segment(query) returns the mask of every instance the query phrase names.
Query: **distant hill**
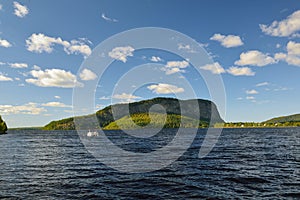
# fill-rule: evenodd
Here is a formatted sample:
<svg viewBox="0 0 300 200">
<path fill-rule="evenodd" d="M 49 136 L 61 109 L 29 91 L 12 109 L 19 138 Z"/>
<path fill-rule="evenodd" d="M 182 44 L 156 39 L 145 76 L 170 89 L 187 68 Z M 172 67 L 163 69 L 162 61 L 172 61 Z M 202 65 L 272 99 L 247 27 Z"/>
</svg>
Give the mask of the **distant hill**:
<svg viewBox="0 0 300 200">
<path fill-rule="evenodd" d="M 294 122 L 300 122 L 300 114 L 295 114 L 293 115 L 285 116 L 273 118 L 262 123 L 279 123 Z"/>
<path fill-rule="evenodd" d="M 154 126 L 160 126 L 163 118 L 162 111 L 159 107 L 152 106 L 157 104 L 161 105 L 165 110 L 168 115 L 165 127 L 171 128 L 176 128 L 183 124 L 185 126 L 189 127 L 191 123 L 197 121 L 200 127 L 207 127 L 211 121 L 212 124 L 220 123 L 224 123 L 224 121 L 220 116 L 216 106 L 214 103 L 208 100 L 197 99 L 189 100 L 180 100 L 173 98 L 155 98 L 153 99 L 140 101 L 129 104 L 129 110 L 130 116 L 134 119 L 136 124 L 143 126 L 149 124 L 150 120 L 148 113 L 156 113 L 155 118 L 158 122 L 153 123 Z M 75 128 L 74 120 L 76 120 L 76 128 L 83 129 L 91 129 L 99 127 L 99 126 L 105 129 L 118 129 L 117 124 L 123 124 L 124 128 L 131 128 L 129 122 L 128 108 L 128 104 L 115 104 L 117 105 L 109 106 L 96 112 L 97 121 L 95 120 L 94 115 L 80 116 L 79 117 L 63 119 L 58 121 L 52 121 L 43 128 L 45 130 L 74 130 Z M 198 101 L 199 109 L 194 108 L 195 101 Z M 118 120 L 118 123 L 115 122 L 114 117 Z M 200 110 L 200 118 L 196 118 L 199 114 Z M 182 115 L 182 123 L 181 123 L 181 117 Z M 112 116 L 114 112 L 115 116 Z"/>
</svg>

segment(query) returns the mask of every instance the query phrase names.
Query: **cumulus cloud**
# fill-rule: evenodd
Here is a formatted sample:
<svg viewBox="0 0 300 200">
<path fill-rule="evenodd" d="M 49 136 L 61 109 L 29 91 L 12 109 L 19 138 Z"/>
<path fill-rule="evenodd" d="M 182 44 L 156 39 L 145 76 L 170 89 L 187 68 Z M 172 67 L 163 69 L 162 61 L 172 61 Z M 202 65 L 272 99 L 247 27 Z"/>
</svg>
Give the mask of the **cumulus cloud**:
<svg viewBox="0 0 300 200">
<path fill-rule="evenodd" d="M 69 46 L 70 44 L 69 42 L 65 41 L 63 41 L 60 37 L 56 38 L 47 36 L 41 33 L 38 34 L 34 33 L 26 40 L 27 48 L 28 50 L 33 52 L 40 53 L 45 52 L 50 53 L 54 50 L 53 49 L 54 44 L 59 44 L 65 46 Z"/>
<path fill-rule="evenodd" d="M 300 43 L 295 43 L 297 42 L 290 41 L 289 43 L 288 41 L 287 48 L 287 53 L 286 62 L 291 65 L 300 66 Z"/>
<path fill-rule="evenodd" d="M 287 53 L 279 53 L 275 54 L 275 59 L 279 60 L 286 61 L 289 65 L 300 66 L 300 43 L 292 42 L 294 41 L 289 41 L 286 48 L 287 49 Z"/>
<path fill-rule="evenodd" d="M 158 84 L 154 84 L 147 87 L 148 89 L 157 94 L 165 94 L 180 93 L 184 92 L 184 89 L 176 86 L 174 85 L 164 83 L 160 83 Z"/>
<path fill-rule="evenodd" d="M 157 56 L 152 56 L 150 60 L 153 62 L 159 62 L 163 60 L 159 57 Z"/>
<path fill-rule="evenodd" d="M 214 34 L 210 39 L 211 40 L 217 41 L 221 43 L 221 45 L 227 48 L 242 46 L 244 44 L 239 36 L 233 35 L 226 35 L 228 36 L 220 34 L 216 33 L 218 34 Z"/>
<path fill-rule="evenodd" d="M 0 74 L 0 82 L 3 81 L 13 81 L 13 79 L 2 74 Z"/>
<path fill-rule="evenodd" d="M 235 61 L 235 65 L 243 66 L 247 65 L 256 66 L 262 67 L 267 65 L 276 63 L 276 60 L 272 57 L 267 54 L 265 54 L 259 51 L 255 50 L 251 50 L 251 51 L 241 53 L 240 55 L 240 59 L 237 61 Z"/>
<path fill-rule="evenodd" d="M 32 52 L 40 53 L 44 52 L 51 53 L 55 44 L 61 45 L 64 47 L 64 51 L 68 54 L 81 54 L 86 57 L 90 55 L 91 54 L 91 50 L 89 46 L 85 43 L 87 41 L 83 40 L 73 40 L 70 42 L 64 40 L 59 37 L 56 38 L 47 36 L 41 33 L 38 34 L 34 33 L 26 40 L 27 50 L 28 50 Z"/>
<path fill-rule="evenodd" d="M 89 46 L 82 41 L 80 40 L 72 40 L 70 44 L 71 45 L 65 46 L 65 52 L 67 52 L 69 54 L 81 54 L 85 56 L 86 57 L 90 55 L 92 51 Z"/>
<path fill-rule="evenodd" d="M 42 106 L 49 107 L 60 107 L 61 108 L 72 107 L 72 106 L 64 104 L 65 103 L 57 102 L 50 102 L 42 104 Z"/>
<path fill-rule="evenodd" d="M 14 14 L 19 17 L 22 18 L 26 16 L 29 12 L 29 10 L 25 5 L 21 5 L 21 4 L 15 1 L 14 3 L 13 1 L 14 10 Z"/>
<path fill-rule="evenodd" d="M 185 70 L 181 70 L 181 69 L 176 67 L 170 68 L 163 67 L 162 70 L 163 71 L 165 71 L 166 75 L 170 75 L 176 73 L 180 73 L 178 72 L 183 73 L 185 72 Z"/>
<path fill-rule="evenodd" d="M 216 62 L 212 64 L 207 64 L 203 66 L 200 67 L 200 69 L 211 71 L 213 74 L 221 74 L 226 72 L 224 68 L 217 62 Z"/>
<path fill-rule="evenodd" d="M 180 68 L 185 68 L 189 66 L 189 63 L 187 61 L 183 60 L 184 61 L 171 61 L 167 62 L 167 63 L 166 67 L 171 68 L 175 67 Z"/>
<path fill-rule="evenodd" d="M 3 47 L 7 48 L 12 46 L 7 40 L 3 39 L 0 38 L 0 46 Z"/>
<path fill-rule="evenodd" d="M 13 68 L 27 68 L 28 66 L 28 64 L 24 63 L 9 63 L 9 66 Z"/>
<path fill-rule="evenodd" d="M 274 21 L 269 25 L 259 24 L 261 31 L 268 35 L 280 37 L 288 37 L 290 36 L 295 37 L 299 37 L 300 25 L 300 10 L 298 10 L 293 13 L 285 19 L 281 21 Z"/>
<path fill-rule="evenodd" d="M 80 74 L 81 81 L 82 80 L 87 81 L 91 80 L 95 80 L 97 77 L 97 76 L 94 72 L 90 70 L 85 68 L 85 70 L 84 68 Z"/>
<path fill-rule="evenodd" d="M 42 113 L 47 111 L 46 109 L 42 107 L 37 107 L 39 106 L 35 103 L 29 102 L 29 103 L 22 105 L 0 105 L 0 113 L 5 114 L 3 115 L 16 114 L 23 114 L 34 115 L 38 115 Z"/>
<path fill-rule="evenodd" d="M 180 72 L 183 73 L 186 71 L 184 70 L 183 69 L 189 66 L 189 63 L 187 61 L 183 60 L 184 61 L 171 61 L 167 62 L 167 64 L 161 69 L 166 72 L 166 75 L 168 75 Z"/>
<path fill-rule="evenodd" d="M 247 67 L 235 67 L 233 66 L 231 67 L 226 71 L 230 74 L 236 76 L 254 76 L 255 74 L 256 73 L 252 71 L 251 68 Z"/>
<path fill-rule="evenodd" d="M 58 96 L 54 96 L 55 99 L 60 99 L 62 97 Z"/>
<path fill-rule="evenodd" d="M 259 92 L 253 89 L 251 90 L 246 90 L 246 94 L 253 94 L 251 95 L 255 94 L 259 94 L 257 93 Z"/>
<path fill-rule="evenodd" d="M 118 22 L 118 20 L 116 19 L 110 18 L 106 16 L 105 15 L 103 12 L 101 16 L 103 20 L 104 19 L 105 21 L 114 22 Z"/>
<path fill-rule="evenodd" d="M 26 79 L 25 81 L 28 83 L 33 84 L 37 86 L 44 87 L 53 87 L 68 88 L 72 88 L 76 86 L 81 87 L 79 86 L 83 86 L 83 84 L 77 81 L 75 75 L 68 71 L 63 70 L 59 69 L 46 69 L 45 71 L 41 70 L 33 70 L 29 73 L 35 78 Z"/>
<path fill-rule="evenodd" d="M 113 49 L 112 50 L 108 55 L 112 58 L 118 60 L 119 60 L 125 63 L 127 62 L 127 57 L 129 56 L 133 56 L 133 54 L 134 48 L 130 46 L 127 46 L 123 47 L 117 47 Z"/>
</svg>

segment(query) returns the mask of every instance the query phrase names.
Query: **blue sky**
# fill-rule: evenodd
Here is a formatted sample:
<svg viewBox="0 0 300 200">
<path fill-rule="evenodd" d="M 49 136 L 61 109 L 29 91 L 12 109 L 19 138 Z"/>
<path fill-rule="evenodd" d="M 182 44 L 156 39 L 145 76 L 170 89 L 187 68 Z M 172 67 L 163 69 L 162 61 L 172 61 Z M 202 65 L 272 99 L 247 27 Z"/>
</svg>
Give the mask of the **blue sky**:
<svg viewBox="0 0 300 200">
<path fill-rule="evenodd" d="M 90 70 L 78 72 L 82 63 L 92 52 L 97 45 L 115 34 L 131 29 L 145 27 L 159 27 L 171 29 L 183 33 L 200 43 L 213 60 L 214 65 L 196 66 L 203 70 L 222 77 L 226 93 L 226 115 L 222 115 L 226 121 L 261 121 L 277 116 L 299 113 L 300 87 L 299 81 L 300 69 L 300 1 L 296 0 L 268 1 L 188 1 L 178 0 L 154 1 L 150 0 L 144 1 L 133 0 L 127 1 L 76 1 L 30 0 L 14 1 L 0 0 L 0 114 L 6 121 L 9 127 L 42 126 L 53 120 L 72 116 L 72 100 L 73 88 L 97 79 L 97 74 Z M 203 80 L 196 80 L 194 71 L 185 59 L 171 53 L 155 50 L 137 51 L 129 44 L 115 49 L 109 56 L 116 59 L 100 81 L 95 96 L 95 108 L 101 108 L 109 104 L 112 96 L 111 90 L 121 76 L 134 66 L 148 63 L 161 64 L 160 70 L 167 75 L 181 75 L 202 89 L 196 92 L 198 98 L 211 99 Z M 134 94 L 120 93 L 113 96 L 117 101 L 133 101 L 160 96 L 174 96 L 177 92 L 184 96 L 185 88 L 180 86 L 181 79 L 177 79 L 178 84 L 166 85 L 165 81 L 138 89 Z M 178 44 L 178 48 L 189 51 L 190 46 Z M 175 94 L 170 94 L 170 86 Z"/>
</svg>

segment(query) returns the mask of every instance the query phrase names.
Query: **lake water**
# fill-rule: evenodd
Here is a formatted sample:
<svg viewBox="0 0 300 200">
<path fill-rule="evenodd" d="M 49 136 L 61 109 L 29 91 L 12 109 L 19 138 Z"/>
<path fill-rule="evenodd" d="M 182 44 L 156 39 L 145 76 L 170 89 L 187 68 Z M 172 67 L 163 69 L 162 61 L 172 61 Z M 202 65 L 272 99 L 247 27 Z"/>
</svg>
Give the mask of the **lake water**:
<svg viewBox="0 0 300 200">
<path fill-rule="evenodd" d="M 119 172 L 101 163 L 90 154 L 85 148 L 76 132 L 72 131 L 41 131 L 19 130 L 11 131 L 6 135 L 0 135 L 0 198 L 15 199 L 193 199 L 211 198 L 216 199 L 300 199 L 300 128 L 279 129 L 224 129 L 214 149 L 203 159 L 198 158 L 198 153 L 205 134 L 205 130 L 200 130 L 188 151 L 172 164 L 160 170 L 146 173 L 140 173 L 132 174 Z M 146 142 L 135 140 L 131 138 L 121 137 L 119 131 L 111 131 L 107 134 L 121 147 L 128 150 L 147 152 L 166 144 L 172 140 L 174 130 L 170 129 Z M 188 128 L 185 134 L 189 134 Z"/>
</svg>

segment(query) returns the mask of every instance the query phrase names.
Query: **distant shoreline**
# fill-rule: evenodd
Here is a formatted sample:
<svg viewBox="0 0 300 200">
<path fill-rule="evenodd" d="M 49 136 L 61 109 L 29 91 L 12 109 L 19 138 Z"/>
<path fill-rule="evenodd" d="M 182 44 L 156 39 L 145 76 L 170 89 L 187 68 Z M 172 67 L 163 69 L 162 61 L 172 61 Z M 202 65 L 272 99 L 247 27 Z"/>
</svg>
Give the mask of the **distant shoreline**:
<svg viewBox="0 0 300 200">
<path fill-rule="evenodd" d="M 292 128 L 300 128 L 299 126 L 285 126 L 275 127 L 268 126 L 264 127 L 215 127 L 197 128 L 181 128 L 184 129 L 220 129 L 275 129 Z M 44 132 L 51 131 L 76 131 L 76 129 L 72 130 L 62 130 L 64 129 L 58 130 L 43 130 L 42 127 L 26 127 L 22 128 L 22 127 L 20 128 L 12 128 L 8 129 L 8 131 L 25 130 L 33 130 L 46 131 Z M 128 130 L 147 130 L 146 128 L 142 128 L 140 129 L 101 129 L 104 131 L 111 131 Z M 166 129 L 179 129 L 177 128 L 163 128 Z M 83 130 L 81 131 L 86 131 L 84 130 Z"/>
</svg>

